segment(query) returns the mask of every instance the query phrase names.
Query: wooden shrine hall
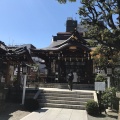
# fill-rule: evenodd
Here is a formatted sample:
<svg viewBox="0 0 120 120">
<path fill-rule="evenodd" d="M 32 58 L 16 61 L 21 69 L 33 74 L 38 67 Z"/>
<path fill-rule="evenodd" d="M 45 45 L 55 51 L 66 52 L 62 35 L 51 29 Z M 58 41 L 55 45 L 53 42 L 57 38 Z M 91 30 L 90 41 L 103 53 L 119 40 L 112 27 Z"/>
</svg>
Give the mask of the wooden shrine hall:
<svg viewBox="0 0 120 120">
<path fill-rule="evenodd" d="M 34 62 L 32 59 L 32 58 L 27 48 L 25 47 L 14 48 L 10 48 L 4 45 L 5 47 L 1 47 L 3 48 L 7 47 L 5 48 L 7 49 L 0 49 L 0 78 L 3 76 L 5 79 L 5 84 L 9 85 L 11 81 L 10 82 L 11 75 L 9 74 L 10 72 L 10 66 L 12 66 L 15 68 L 13 69 L 18 68 L 17 75 L 17 81 L 20 82 L 20 73 L 21 73 L 20 69 L 22 66 L 23 62 L 29 64 L 33 64 Z"/>
<path fill-rule="evenodd" d="M 84 84 L 91 83 L 91 81 L 93 73 L 93 62 L 90 55 L 91 49 L 87 46 L 87 42 L 83 39 L 82 35 L 75 29 L 73 33 L 69 32 L 57 33 L 57 36 L 53 36 L 53 38 L 52 42 L 49 47 L 48 47 L 41 49 L 31 49 L 32 56 L 35 56 L 40 58 L 44 60 L 44 64 L 46 65 L 47 73 L 47 82 L 50 83 L 58 82 L 59 83 L 66 83 L 67 81 L 67 74 L 71 71 L 76 74 L 77 80 L 75 82 Z"/>
</svg>

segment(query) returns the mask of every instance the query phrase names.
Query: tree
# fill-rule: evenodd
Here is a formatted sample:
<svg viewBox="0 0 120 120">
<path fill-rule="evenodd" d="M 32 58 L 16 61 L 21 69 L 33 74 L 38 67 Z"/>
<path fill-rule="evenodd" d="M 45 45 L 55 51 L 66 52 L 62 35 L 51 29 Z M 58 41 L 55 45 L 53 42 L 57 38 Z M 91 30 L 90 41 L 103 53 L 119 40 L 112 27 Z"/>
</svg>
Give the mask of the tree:
<svg viewBox="0 0 120 120">
<path fill-rule="evenodd" d="M 81 0 L 80 2 L 82 6 L 79 9 L 78 14 L 80 15 L 81 21 L 83 24 L 87 24 L 88 29 L 89 32 L 87 34 L 88 37 L 96 40 L 101 44 L 103 44 L 107 46 L 112 47 L 119 49 L 120 49 L 120 15 L 120 4 L 119 0 Z M 76 0 L 58 0 L 58 2 L 62 3 L 66 3 L 67 1 L 72 2 L 76 2 Z M 89 23 L 90 26 L 88 26 Z M 90 27 L 91 26 L 93 27 Z"/>
<path fill-rule="evenodd" d="M 72 2 L 76 2 L 76 0 L 57 0 L 58 2 L 62 4 L 68 2 L 66 1 Z"/>
<path fill-rule="evenodd" d="M 92 54 L 95 61 L 95 62 L 101 66 L 107 65 L 108 61 L 109 62 L 114 65 L 119 61 L 118 56 L 120 53 L 120 4 L 119 0 L 80 0 L 81 7 L 79 8 L 78 13 L 80 15 L 81 23 L 85 25 L 86 26 L 88 30 L 85 35 L 92 40 L 97 41 L 96 48 L 97 48 Z M 76 0 L 58 0 L 58 2 L 62 3 L 71 2 L 76 2 Z M 92 44 L 93 46 L 93 43 Z"/>
</svg>

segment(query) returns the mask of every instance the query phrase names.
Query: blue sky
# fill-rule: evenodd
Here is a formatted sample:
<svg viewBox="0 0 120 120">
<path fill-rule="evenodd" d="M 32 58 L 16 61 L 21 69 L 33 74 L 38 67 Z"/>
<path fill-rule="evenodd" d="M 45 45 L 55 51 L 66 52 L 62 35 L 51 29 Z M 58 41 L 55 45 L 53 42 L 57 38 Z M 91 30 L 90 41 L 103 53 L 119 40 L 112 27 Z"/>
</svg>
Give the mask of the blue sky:
<svg viewBox="0 0 120 120">
<path fill-rule="evenodd" d="M 65 32 L 65 25 L 67 18 L 68 17 L 72 17 L 77 20 L 78 20 L 79 23 L 79 15 L 76 14 L 80 5 L 79 1 L 75 3 L 60 4 L 55 0 L 0 0 L 0 40 L 4 42 L 7 45 L 13 45 L 28 44 L 32 44 L 36 47 L 39 48 L 43 48 L 48 46 L 51 42 L 52 37 L 54 34 L 55 36 L 57 32 Z"/>
</svg>

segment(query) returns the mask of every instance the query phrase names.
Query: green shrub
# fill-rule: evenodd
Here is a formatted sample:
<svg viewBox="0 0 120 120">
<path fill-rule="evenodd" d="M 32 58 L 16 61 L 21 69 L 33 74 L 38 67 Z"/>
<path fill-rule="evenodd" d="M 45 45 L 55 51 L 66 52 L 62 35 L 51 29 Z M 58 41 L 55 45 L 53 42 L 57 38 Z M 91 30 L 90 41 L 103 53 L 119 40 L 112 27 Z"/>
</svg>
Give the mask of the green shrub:
<svg viewBox="0 0 120 120">
<path fill-rule="evenodd" d="M 108 88 L 103 92 L 102 97 L 102 102 L 103 104 L 113 108 L 114 106 L 117 111 L 119 105 L 118 100 L 118 98 L 116 96 L 117 88 L 113 87 L 109 87 L 111 88 Z"/>
<path fill-rule="evenodd" d="M 94 115 L 94 116 L 99 114 L 99 108 L 97 102 L 93 101 L 95 100 L 91 100 L 87 102 L 86 106 L 86 110 L 88 114 L 93 115 Z"/>
<path fill-rule="evenodd" d="M 95 77 L 95 81 L 98 82 L 104 82 L 108 79 L 104 76 L 105 75 L 99 74 Z"/>
<path fill-rule="evenodd" d="M 25 109 L 29 111 L 33 111 L 39 109 L 39 102 L 35 99 L 29 98 L 31 99 L 26 99 L 24 105 Z"/>
</svg>

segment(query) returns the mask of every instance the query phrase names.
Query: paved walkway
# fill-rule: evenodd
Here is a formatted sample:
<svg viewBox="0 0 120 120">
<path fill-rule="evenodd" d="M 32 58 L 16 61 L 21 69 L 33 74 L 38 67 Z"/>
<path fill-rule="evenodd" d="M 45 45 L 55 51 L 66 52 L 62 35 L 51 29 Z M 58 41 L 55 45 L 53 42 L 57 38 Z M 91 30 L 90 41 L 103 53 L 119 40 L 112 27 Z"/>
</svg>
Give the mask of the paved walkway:
<svg viewBox="0 0 120 120">
<path fill-rule="evenodd" d="M 87 114 L 85 110 L 80 110 L 70 109 L 56 108 L 43 108 L 35 112 L 33 112 L 30 114 L 19 120 L 88 120 L 87 118 Z"/>
</svg>

